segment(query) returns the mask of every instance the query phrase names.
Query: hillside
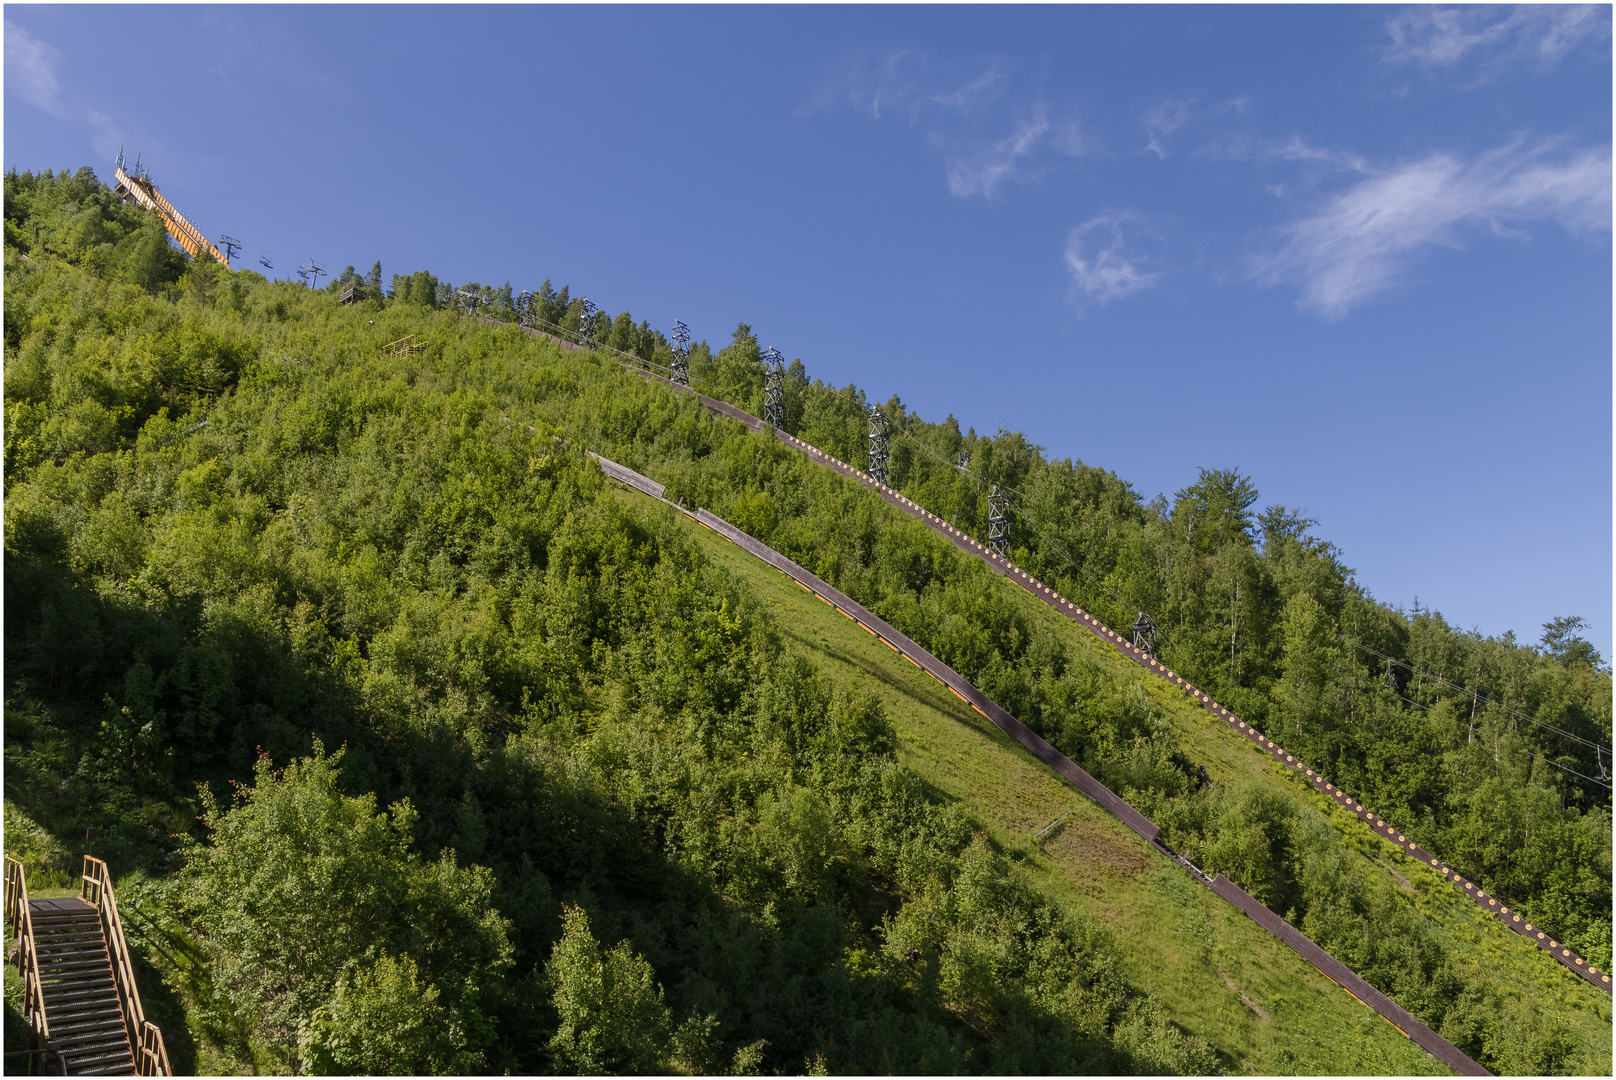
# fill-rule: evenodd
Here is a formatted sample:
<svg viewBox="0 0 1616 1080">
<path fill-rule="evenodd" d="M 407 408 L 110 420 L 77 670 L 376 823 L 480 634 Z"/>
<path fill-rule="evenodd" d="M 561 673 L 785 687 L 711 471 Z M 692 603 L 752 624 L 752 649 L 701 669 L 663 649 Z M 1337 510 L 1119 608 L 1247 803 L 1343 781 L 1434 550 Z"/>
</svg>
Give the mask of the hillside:
<svg viewBox="0 0 1616 1080">
<path fill-rule="evenodd" d="M 845 620 L 666 511 L 611 486 L 583 454 L 593 449 L 636 467 L 792 556 L 917 638 L 1164 826 L 1175 846 L 1240 883 L 1476 1059 L 1501 1072 L 1609 1072 L 1610 1000 L 1503 931 L 1174 694 L 867 492 L 770 440 L 634 377 L 614 360 L 437 309 L 438 282 L 420 273 L 361 304 L 176 258 L 83 172 L 72 178 L 6 178 L 6 845 L 41 882 L 70 866 L 91 824 L 145 935 L 151 992 L 187 1066 L 392 1071 L 673 1069 L 683 1071 L 1426 1071 L 1430 1060 L 1239 915 L 1151 862 L 1146 848 Z M 1166 660 L 1263 722 L 1296 724 L 1287 742 L 1410 823 L 1402 826 L 1609 969 L 1609 807 L 1554 768 L 1523 713 L 1609 743 L 1609 676 L 1571 643 L 1560 657 L 1453 634 L 1428 612 L 1402 622 L 1352 586 L 1330 547 L 1270 511 L 1261 550 L 1242 541 L 1238 485 L 1212 474 L 1179 501 L 1221 528 L 1220 546 L 1188 546 L 1159 610 Z M 909 418 L 892 402 L 895 485 L 969 531 L 982 529 L 981 478 L 1023 489 L 1048 537 L 1022 535 L 1017 561 L 1039 567 L 1043 548 L 1081 557 L 1040 573 L 1119 627 L 1132 620 L 1107 594 L 1142 588 L 1179 510 L 1152 512 L 1109 472 L 1043 460 L 1014 433 L 987 440 Z M 1426 667 L 1445 655 L 1501 681 L 1476 689 L 1475 744 L 1437 688 L 1379 692 L 1328 632 L 1344 611 L 1359 633 Z M 1269 642 L 1224 681 L 1194 628 L 1223 615 L 1189 610 L 1226 571 L 1256 583 L 1249 632 Z M 794 366 L 787 425 L 809 442 L 854 460 L 864 427 L 862 395 L 813 384 Z M 693 382 L 756 409 L 756 345 L 743 326 L 728 349 L 692 351 Z M 598 337 L 654 363 L 667 344 L 623 313 Z M 49 253 L 27 246 L 30 217 L 57 221 Z M 1388 768 L 1390 747 L 1413 744 L 1435 766 Z M 1026 837 L 1070 808 L 1073 815 L 1038 846 Z M 543 313 L 577 325 L 563 291 Z M 399 1028 L 399 1001 L 435 1003 Z M 330 941 L 313 957 L 288 942 Z M 389 355 L 410 334 L 424 350 Z"/>
</svg>

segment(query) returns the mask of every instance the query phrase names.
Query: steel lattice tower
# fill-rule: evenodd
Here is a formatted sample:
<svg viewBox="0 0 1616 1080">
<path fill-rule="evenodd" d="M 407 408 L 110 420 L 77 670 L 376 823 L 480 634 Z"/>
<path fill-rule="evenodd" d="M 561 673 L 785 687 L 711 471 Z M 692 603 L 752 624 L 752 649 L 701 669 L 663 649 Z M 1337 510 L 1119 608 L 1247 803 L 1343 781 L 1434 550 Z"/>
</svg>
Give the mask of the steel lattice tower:
<svg viewBox="0 0 1616 1080">
<path fill-rule="evenodd" d="M 990 549 L 1001 557 L 1007 557 L 1009 542 L 1009 524 L 1006 512 L 1008 507 L 1008 496 L 1002 492 L 998 486 L 993 485 L 989 500 L 989 536 L 988 545 Z"/>
<path fill-rule="evenodd" d="M 763 354 L 761 358 L 764 365 L 765 379 L 765 394 L 764 419 L 778 429 L 784 429 L 784 414 L 783 391 L 784 374 L 783 355 L 775 348 L 771 346 Z"/>
<path fill-rule="evenodd" d="M 673 347 L 673 355 L 671 367 L 673 381 L 680 385 L 689 386 L 689 365 L 688 361 L 690 333 L 688 328 L 682 321 L 676 320 L 672 331 Z"/>
<path fill-rule="evenodd" d="M 1156 636 L 1157 630 L 1155 625 L 1146 613 L 1140 611 L 1133 627 L 1133 644 L 1153 658 L 1157 656 Z"/>
<path fill-rule="evenodd" d="M 888 423 L 886 415 L 880 408 L 873 408 L 870 413 L 869 428 L 868 473 L 878 483 L 886 483 L 888 476 Z"/>
<path fill-rule="evenodd" d="M 523 327 L 536 328 L 537 303 L 534 294 L 528 290 L 524 290 L 519 295 L 515 303 L 518 325 Z"/>
<path fill-rule="evenodd" d="M 581 308 L 578 327 L 579 344 L 592 351 L 595 349 L 594 332 L 594 326 L 595 316 L 600 310 L 585 296 L 581 301 Z"/>
</svg>

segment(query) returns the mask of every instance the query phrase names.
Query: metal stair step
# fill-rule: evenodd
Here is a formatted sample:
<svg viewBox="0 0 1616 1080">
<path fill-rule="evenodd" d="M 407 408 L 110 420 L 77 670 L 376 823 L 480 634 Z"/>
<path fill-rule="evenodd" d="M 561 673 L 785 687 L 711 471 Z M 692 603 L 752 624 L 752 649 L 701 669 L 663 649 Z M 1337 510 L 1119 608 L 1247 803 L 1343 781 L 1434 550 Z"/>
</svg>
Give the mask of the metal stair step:
<svg viewBox="0 0 1616 1080">
<path fill-rule="evenodd" d="M 72 948 L 68 947 L 53 951 L 39 950 L 36 954 L 37 958 L 41 964 L 65 960 L 76 957 L 98 957 L 105 958 L 107 953 L 104 947 L 90 948 Z"/>
<path fill-rule="evenodd" d="M 44 930 L 50 933 L 86 933 L 91 930 L 100 930 L 100 918 L 95 915 L 60 915 L 60 917 L 40 918 L 37 911 L 31 921 L 34 925 L 34 933 Z"/>
<path fill-rule="evenodd" d="M 47 981 L 53 978 L 77 978 L 108 971 L 107 960 L 77 960 L 71 964 L 58 964 L 47 969 L 44 964 L 39 964 L 39 977 Z"/>
<path fill-rule="evenodd" d="M 52 1047 L 67 1053 L 81 1053 L 90 1048 L 83 1044 L 92 1044 L 96 1047 L 113 1044 L 124 1045 L 126 1038 L 121 1020 L 110 1023 L 103 1022 L 99 1026 L 72 1030 L 62 1034 L 53 1033 L 50 1040 Z"/>
<path fill-rule="evenodd" d="M 101 986 L 68 991 L 56 992 L 57 987 L 52 987 L 52 992 L 48 999 L 48 1006 L 51 1011 L 78 1009 L 105 1003 L 111 1007 L 117 1007 L 118 1003 L 115 987 L 106 984 Z"/>
<path fill-rule="evenodd" d="M 98 962 L 104 964 L 110 960 L 104 951 L 98 950 L 90 953 L 80 953 L 55 957 L 44 955 L 38 957 L 39 963 L 42 969 L 48 965 L 57 966 L 80 965 Z"/>
<path fill-rule="evenodd" d="M 71 1052 L 62 1055 L 72 1072 L 82 1073 L 94 1069 L 99 1072 L 108 1072 L 117 1067 L 133 1070 L 132 1056 L 125 1045 L 120 1044 L 117 1053 L 108 1053 L 87 1057 L 79 1057 Z"/>
<path fill-rule="evenodd" d="M 43 997 L 54 1007 L 60 1002 L 64 1003 L 106 996 L 117 997 L 117 989 L 109 975 L 91 979 L 87 978 L 66 982 L 42 982 Z"/>
<path fill-rule="evenodd" d="M 105 994 L 116 995 L 116 988 L 109 972 L 102 978 L 86 978 L 45 983 L 43 987 L 49 991 L 48 999 L 53 1006 L 60 1001 L 70 1001 L 89 996 L 97 996 Z"/>
<path fill-rule="evenodd" d="M 106 950 L 104 942 L 99 938 L 80 939 L 56 941 L 44 940 L 36 940 L 36 954 L 42 958 L 73 952 L 90 951 L 104 954 Z"/>
<path fill-rule="evenodd" d="M 47 1007 L 47 1019 L 52 1033 L 65 1032 L 88 1026 L 93 1026 L 115 1021 L 121 1024 L 124 1020 L 124 1014 L 121 1007 L 109 1005 L 96 1005 L 92 1007 L 83 1007 L 71 1012 L 61 1011 L 53 1007 Z"/>
<path fill-rule="evenodd" d="M 82 996 L 68 1000 L 46 999 L 46 1011 L 53 1029 L 57 1026 L 58 1017 L 67 1018 L 110 1010 L 121 1015 L 123 1007 L 115 994 L 98 994 L 93 996 Z"/>
<path fill-rule="evenodd" d="M 115 1005 L 97 1005 L 71 1011 L 64 1009 L 48 1008 L 48 1018 L 52 1032 L 66 1031 L 85 1024 L 102 1024 L 110 1021 L 123 1022 L 123 1014 L 121 1009 Z"/>
<path fill-rule="evenodd" d="M 91 972 L 82 974 L 76 978 L 48 981 L 42 980 L 42 989 L 47 990 L 47 999 L 54 1000 L 60 995 L 79 996 L 90 992 L 103 993 L 117 993 L 110 972 L 103 973 Z"/>
<path fill-rule="evenodd" d="M 36 933 L 35 938 L 36 944 L 41 948 L 55 948 L 67 946 L 104 945 L 103 936 L 99 933 L 82 932 L 48 935 Z"/>
<path fill-rule="evenodd" d="M 77 1075 L 128 1075 L 134 1073 L 134 1066 L 131 1060 L 127 1065 L 117 1064 L 88 1068 L 78 1068 L 74 1070 Z"/>
<path fill-rule="evenodd" d="M 132 1052 L 125 1037 L 108 1037 L 99 1042 L 71 1047 L 61 1052 L 63 1057 L 69 1059 L 74 1065 L 85 1065 L 94 1064 L 99 1061 L 114 1060 L 119 1058 L 132 1059 Z"/>
</svg>

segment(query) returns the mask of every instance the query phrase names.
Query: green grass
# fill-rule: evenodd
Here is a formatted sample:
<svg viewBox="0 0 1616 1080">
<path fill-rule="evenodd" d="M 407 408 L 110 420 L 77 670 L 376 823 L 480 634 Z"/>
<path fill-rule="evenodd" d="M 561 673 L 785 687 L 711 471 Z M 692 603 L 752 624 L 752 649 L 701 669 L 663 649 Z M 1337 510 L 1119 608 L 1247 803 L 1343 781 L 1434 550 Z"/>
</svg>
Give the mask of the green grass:
<svg viewBox="0 0 1616 1080">
<path fill-rule="evenodd" d="M 790 648 L 808 657 L 832 678 L 880 697 L 897 732 L 900 760 L 919 774 L 941 798 L 962 802 L 1038 888 L 1080 917 L 1109 927 L 1124 958 L 1128 980 L 1160 1001 L 1184 1029 L 1209 1041 L 1224 1057 L 1229 1071 L 1260 1073 L 1379 1074 L 1443 1073 L 1446 1069 L 1263 930 L 1188 876 L 1117 821 L 1070 787 L 1008 737 L 873 636 L 781 574 L 718 536 L 670 510 L 711 561 L 725 568 L 770 609 Z M 1070 809 L 1070 817 L 1036 844 L 1030 835 Z M 620 497 L 647 506 L 648 499 L 625 490 Z"/>
<path fill-rule="evenodd" d="M 1481 961 L 1497 980 L 1560 1016 L 1581 1044 L 1583 1070 L 1590 1075 L 1610 1075 L 1612 1064 L 1612 1002 L 1610 996 L 1569 972 L 1540 949 L 1503 927 L 1495 918 L 1483 912 L 1428 865 L 1408 857 L 1401 847 L 1374 833 L 1368 825 L 1321 794 L 1293 770 L 1285 768 L 1163 680 L 1148 674 L 1113 648 L 1016 585 L 1004 581 L 1001 586 L 1019 594 L 1029 616 L 1054 629 L 1073 649 L 1085 649 L 1126 678 L 1143 686 L 1164 719 L 1180 734 L 1184 754 L 1197 763 L 1204 763 L 1213 782 L 1242 781 L 1255 784 L 1321 812 L 1361 860 L 1358 873 L 1384 876 L 1398 884 L 1406 900 L 1433 925 L 1442 944 L 1458 955 Z"/>
</svg>

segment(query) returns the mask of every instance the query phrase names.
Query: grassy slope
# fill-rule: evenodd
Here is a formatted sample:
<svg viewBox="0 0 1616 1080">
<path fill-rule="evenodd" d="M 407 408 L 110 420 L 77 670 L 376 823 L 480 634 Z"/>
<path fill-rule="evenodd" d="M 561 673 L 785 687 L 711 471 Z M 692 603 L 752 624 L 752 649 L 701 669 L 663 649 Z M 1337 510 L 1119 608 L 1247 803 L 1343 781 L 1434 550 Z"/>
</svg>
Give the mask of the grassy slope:
<svg viewBox="0 0 1616 1080">
<path fill-rule="evenodd" d="M 1334 805 L 1331 801 L 1163 682 L 1146 674 L 1088 633 L 1028 594 L 1024 596 L 1026 609 L 1063 633 L 1070 647 L 1086 649 L 1145 687 L 1161 714 L 1179 733 L 1186 756 L 1205 765 L 1214 783 L 1239 779 L 1258 784 L 1323 813 L 1361 859 L 1356 871 L 1366 875 L 1390 875 L 1456 954 L 1483 963 L 1499 979 L 1558 1014 L 1570 1027 L 1582 1055 L 1578 1071 L 1586 1075 L 1609 1075 L 1612 1070 L 1612 998 L 1582 980 L 1489 917 L 1427 865 L 1409 858 L 1401 848 L 1376 835 L 1361 820 Z"/>
<path fill-rule="evenodd" d="M 880 696 L 898 732 L 901 759 L 943 796 L 966 803 L 996 841 L 1013 854 L 1031 880 L 1058 901 L 1110 928 L 1128 965 L 1127 978 L 1159 999 L 1185 1029 L 1209 1040 L 1226 1058 L 1231 1071 L 1265 1073 L 1440 1073 L 1444 1068 L 1265 932 L 1185 875 L 1118 822 L 1062 782 L 1008 737 L 867 632 L 777 572 L 700 526 L 687 522 L 684 526 L 713 561 L 729 570 L 769 607 L 791 648 L 801 651 L 831 677 Z M 1040 845 L 1026 838 L 1069 809 L 1072 815 Z M 623 499 L 644 500 L 624 490 Z"/>
<path fill-rule="evenodd" d="M 1083 649 L 1145 688 L 1164 719 L 1179 732 L 1185 754 L 1205 766 L 1214 783 L 1241 780 L 1275 791 L 1323 813 L 1359 857 L 1358 874 L 1391 876 L 1457 955 L 1485 965 L 1499 978 L 1560 1016 L 1577 1042 L 1580 1073 L 1608 1076 L 1612 1069 L 1612 1001 L 1479 911 L 1436 873 L 1386 842 L 1160 680 L 1150 677 L 1073 622 L 1006 581 L 1029 617 L 1051 628 L 1074 650 Z M 1131 833 L 1087 802 L 1025 862 L 1059 896 L 1098 910 L 1125 941 L 1133 932 L 1150 941 L 1172 924 L 1200 967 L 1241 988 L 1208 994 L 1199 979 L 1175 996 L 1164 991 L 1145 973 L 1164 958 L 1147 949 L 1136 959 L 1131 976 L 1160 995 L 1185 1025 L 1235 1057 L 1251 1061 L 1257 1041 L 1264 1043 L 1262 1071 L 1340 1069 L 1342 1064 L 1315 1064 L 1303 1049 L 1276 1042 L 1273 1032 L 1241 1000 L 1240 993 L 1274 1016 L 1264 1001 L 1282 998 L 1290 977 L 1264 979 L 1271 964 L 1246 964 L 1256 994 L 1233 969 L 1250 951 L 1197 945 L 1210 926 L 1202 916 L 1233 920 L 1324 986 L 1328 981 L 1206 892 L 1203 914 L 1188 909 L 1173 874 Z M 906 760 L 941 791 L 968 803 L 1007 846 L 1016 843 L 1082 800 L 990 725 L 851 621 L 837 615 L 804 623 L 819 628 L 796 641 L 826 665 L 877 683 L 903 737 Z M 828 651 L 824 636 L 835 625 L 866 647 L 857 663 Z M 751 577 L 779 578 L 779 588 L 798 594 L 797 614 L 827 607 L 760 563 Z M 751 557 L 710 536 L 743 575 Z M 1258 1025 L 1235 1044 L 1215 1035 L 1214 1028 L 1243 1026 Z M 1098 876 L 1076 870 L 1088 860 L 1108 869 Z M 1326 1025 L 1330 1056 L 1337 1059 L 1335 1026 Z M 1016 783 L 1005 780 L 1010 761 L 1021 762 Z M 962 728 L 978 732 L 971 744 L 960 745 Z M 983 739 L 1004 751 L 985 757 Z M 1143 875 L 1154 882 L 1143 894 L 1136 880 Z M 1218 929 L 1216 942 L 1232 940 Z"/>
</svg>

